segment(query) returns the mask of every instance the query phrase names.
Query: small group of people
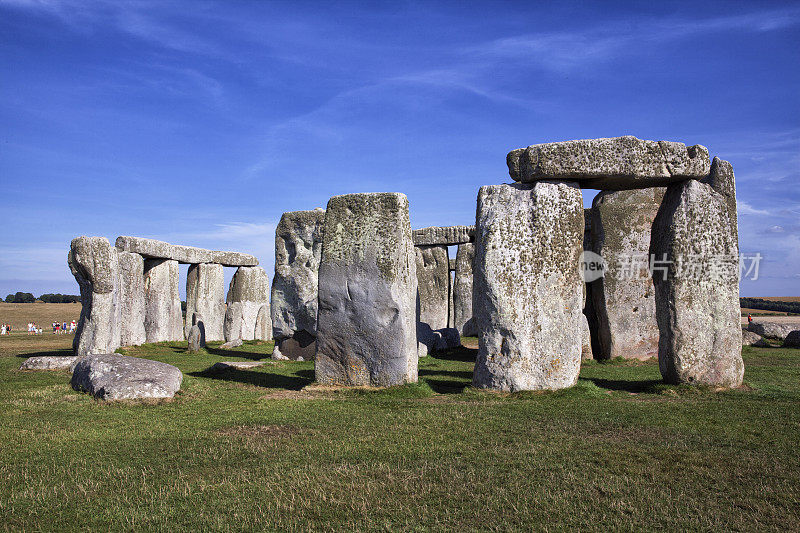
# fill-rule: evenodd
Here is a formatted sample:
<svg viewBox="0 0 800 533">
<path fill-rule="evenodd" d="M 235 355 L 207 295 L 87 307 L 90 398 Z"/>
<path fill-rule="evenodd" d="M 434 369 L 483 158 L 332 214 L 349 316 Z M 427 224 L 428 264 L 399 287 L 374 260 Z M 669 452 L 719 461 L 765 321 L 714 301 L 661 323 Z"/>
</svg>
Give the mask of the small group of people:
<svg viewBox="0 0 800 533">
<path fill-rule="evenodd" d="M 29 322 L 27 325 L 27 329 L 28 335 L 33 335 L 40 334 L 42 333 L 42 329 L 38 327 L 36 323 L 34 322 Z"/>
<path fill-rule="evenodd" d="M 12 329 L 10 324 L 4 324 L 0 325 L 0 335 L 6 335 L 11 333 L 11 329 Z"/>
<path fill-rule="evenodd" d="M 77 327 L 76 321 L 72 320 L 70 323 L 64 322 L 62 323 L 56 322 L 52 322 L 53 334 L 62 334 L 73 333 Z"/>
</svg>

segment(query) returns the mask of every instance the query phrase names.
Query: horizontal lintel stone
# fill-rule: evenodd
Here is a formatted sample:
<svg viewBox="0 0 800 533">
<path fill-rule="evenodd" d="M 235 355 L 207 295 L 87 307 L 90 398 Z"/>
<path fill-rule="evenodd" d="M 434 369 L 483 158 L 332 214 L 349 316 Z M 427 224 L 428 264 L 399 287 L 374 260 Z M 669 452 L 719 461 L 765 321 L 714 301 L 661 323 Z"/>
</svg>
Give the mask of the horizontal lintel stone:
<svg viewBox="0 0 800 533">
<path fill-rule="evenodd" d="M 258 259 L 251 255 L 238 252 L 209 250 L 200 248 L 171 244 L 158 240 L 127 236 L 119 236 L 116 241 L 115 245 L 117 249 L 140 254 L 146 258 L 175 260 L 181 263 L 189 264 L 212 263 L 235 267 L 242 266 L 258 266 Z"/>
<path fill-rule="evenodd" d="M 565 180 L 578 181 L 581 188 L 609 190 L 619 190 L 663 186 L 688 179 L 702 179 L 710 173 L 710 161 L 707 148 L 701 145 L 687 146 L 679 142 L 642 140 L 632 136 L 578 140 L 533 145 L 511 151 L 507 156 L 508 174 L 517 182 L 533 182 L 545 180 Z"/>
<path fill-rule="evenodd" d="M 437 245 L 456 245 L 474 242 L 474 225 L 468 226 L 428 227 L 415 230 L 412 231 L 413 241 L 415 246 Z"/>
</svg>

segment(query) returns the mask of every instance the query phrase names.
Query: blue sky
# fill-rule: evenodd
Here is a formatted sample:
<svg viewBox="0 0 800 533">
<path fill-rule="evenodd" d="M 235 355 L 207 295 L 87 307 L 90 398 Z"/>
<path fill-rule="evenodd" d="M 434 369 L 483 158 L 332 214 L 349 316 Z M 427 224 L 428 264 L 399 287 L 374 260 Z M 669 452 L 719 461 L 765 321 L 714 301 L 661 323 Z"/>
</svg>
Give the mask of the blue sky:
<svg viewBox="0 0 800 533">
<path fill-rule="evenodd" d="M 185 244 L 253 252 L 272 273 L 275 226 L 283 212 L 325 206 L 330 196 L 349 192 L 398 191 L 409 195 L 413 227 L 473 223 L 478 186 L 509 181 L 504 157 L 509 150 L 534 143 L 631 134 L 641 138 L 705 144 L 713 154 L 733 162 L 737 177 L 741 251 L 762 253 L 760 280 L 742 284 L 742 295 L 800 295 L 800 3 L 705 2 L 596 3 L 480 2 L 120 2 L 0 0 L 0 190 L 4 201 L 0 229 L 0 295 L 16 291 L 77 293 L 78 287 L 65 265 L 70 238 L 79 235 L 139 235 Z M 584 201 L 589 206 L 595 191 L 584 191 Z"/>
</svg>

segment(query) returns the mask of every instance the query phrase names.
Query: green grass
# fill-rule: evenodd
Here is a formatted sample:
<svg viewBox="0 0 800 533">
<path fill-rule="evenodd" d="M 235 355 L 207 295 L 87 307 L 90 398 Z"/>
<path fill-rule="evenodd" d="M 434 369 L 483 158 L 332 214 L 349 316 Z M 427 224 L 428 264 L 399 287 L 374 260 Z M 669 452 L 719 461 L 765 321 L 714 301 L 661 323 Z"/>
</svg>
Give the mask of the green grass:
<svg viewBox="0 0 800 533">
<path fill-rule="evenodd" d="M 420 383 L 378 391 L 302 389 L 313 382 L 312 362 L 285 362 L 216 375 L 207 371 L 217 361 L 259 359 L 271 352 L 271 343 L 249 344 L 226 352 L 213 347 L 196 355 L 186 355 L 184 342 L 130 348 L 126 353 L 176 364 L 185 374 L 182 390 L 174 401 L 106 404 L 70 390 L 68 373 L 17 372 L 22 355 L 0 357 L 0 529 L 251 530 L 255 529 L 504 530 L 798 529 L 800 509 L 800 350 L 745 348 L 746 387 L 732 392 L 663 385 L 655 362 L 585 363 L 577 387 L 554 393 L 497 394 L 469 388 L 475 350 L 461 349 L 420 361 Z"/>
</svg>

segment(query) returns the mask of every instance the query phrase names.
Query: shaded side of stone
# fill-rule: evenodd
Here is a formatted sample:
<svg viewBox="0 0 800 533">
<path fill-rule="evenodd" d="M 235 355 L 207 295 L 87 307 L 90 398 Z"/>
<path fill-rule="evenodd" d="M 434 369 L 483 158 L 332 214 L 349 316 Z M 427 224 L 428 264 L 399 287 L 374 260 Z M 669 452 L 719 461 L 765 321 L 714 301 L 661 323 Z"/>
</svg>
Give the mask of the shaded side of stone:
<svg viewBox="0 0 800 533">
<path fill-rule="evenodd" d="M 325 217 L 323 250 L 319 271 L 319 313 L 315 367 L 316 380 L 321 384 L 352 386 L 388 386 L 417 381 L 416 297 L 417 289 L 416 265 L 406 196 L 398 193 L 370 193 L 336 196 L 330 199 Z"/>
<path fill-rule="evenodd" d="M 453 314 L 454 318 L 453 327 L 463 336 L 477 336 L 478 332 L 473 317 L 472 301 L 473 297 L 473 263 L 475 252 L 475 246 L 472 242 L 458 245 L 455 261 L 455 273 L 453 281 Z"/>
</svg>

